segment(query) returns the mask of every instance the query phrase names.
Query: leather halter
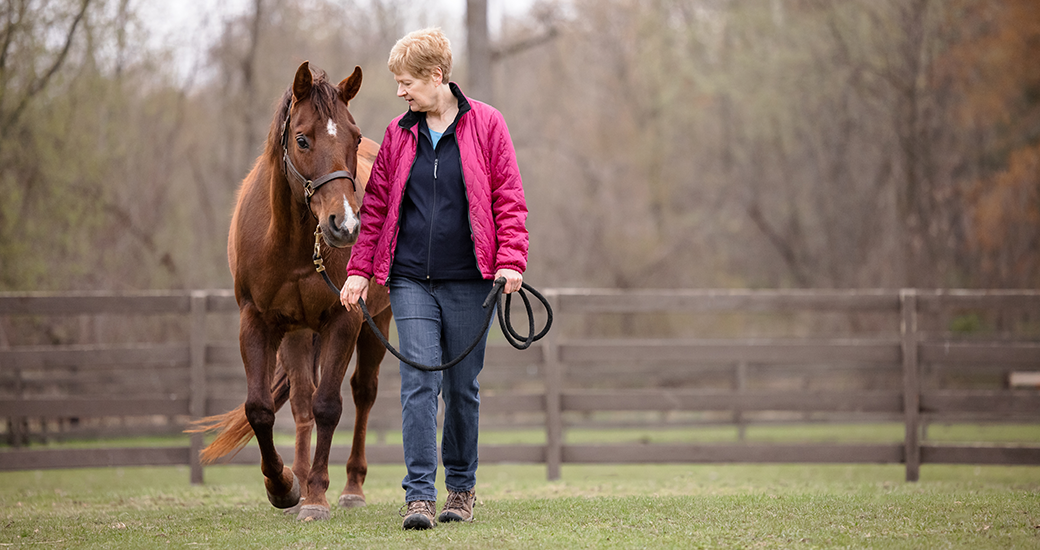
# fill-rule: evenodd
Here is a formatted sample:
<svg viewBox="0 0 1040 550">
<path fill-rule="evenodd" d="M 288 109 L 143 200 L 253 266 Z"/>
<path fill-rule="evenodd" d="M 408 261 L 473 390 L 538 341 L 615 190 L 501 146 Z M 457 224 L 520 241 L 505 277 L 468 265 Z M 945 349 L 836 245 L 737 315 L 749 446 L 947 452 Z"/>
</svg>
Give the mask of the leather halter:
<svg viewBox="0 0 1040 550">
<path fill-rule="evenodd" d="M 357 186 L 355 176 L 344 170 L 335 171 L 324 175 L 314 180 L 304 177 L 297 169 L 289 156 L 288 149 L 289 133 L 292 109 L 295 105 L 295 99 L 290 104 L 283 126 L 283 130 L 281 138 L 281 143 L 283 150 L 283 167 L 287 178 L 295 177 L 302 183 L 307 207 L 311 213 L 310 199 L 321 186 L 338 179 L 347 179 L 351 182 L 354 194 L 357 195 Z"/>
</svg>

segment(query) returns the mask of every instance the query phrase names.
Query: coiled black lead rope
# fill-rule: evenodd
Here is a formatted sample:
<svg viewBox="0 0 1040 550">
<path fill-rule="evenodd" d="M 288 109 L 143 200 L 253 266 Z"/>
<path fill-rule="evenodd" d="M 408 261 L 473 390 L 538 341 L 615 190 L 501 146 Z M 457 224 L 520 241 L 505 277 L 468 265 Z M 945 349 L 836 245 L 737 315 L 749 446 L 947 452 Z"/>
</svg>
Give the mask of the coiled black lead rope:
<svg viewBox="0 0 1040 550">
<path fill-rule="evenodd" d="M 553 312 L 547 299 L 535 289 L 526 283 L 522 283 L 521 289 L 517 291 L 524 303 L 529 326 L 528 336 L 521 336 L 513 328 L 510 320 L 511 302 L 511 294 L 503 294 L 506 278 L 497 278 L 482 306 L 486 310 L 486 316 L 482 326 L 487 327 L 490 323 L 495 310 L 491 306 L 497 303 L 499 324 L 506 339 L 514 348 L 522 350 L 529 348 L 534 342 L 544 337 L 550 330 L 553 319 Z M 445 364 L 434 366 L 425 365 L 406 358 L 393 346 L 377 327 L 363 299 L 359 298 L 358 302 L 368 325 L 386 349 L 403 362 L 417 369 L 430 372 L 445 370 L 457 364 L 476 348 L 484 336 L 483 332 L 479 333 L 466 350 L 457 357 Z M 543 329 L 536 334 L 532 307 L 526 292 L 531 293 L 545 308 L 547 315 L 546 323 Z M 332 291 L 339 295 L 341 291 L 335 284 L 324 269 L 323 262 L 316 243 L 314 259 L 316 268 Z"/>
<path fill-rule="evenodd" d="M 510 300 L 511 295 L 504 295 L 504 308 L 502 303 L 504 286 L 506 281 L 503 277 L 495 281 L 493 288 L 482 305 L 487 312 L 482 326 L 486 327 L 490 324 L 494 311 L 493 304 L 499 303 L 498 312 L 499 323 L 508 342 L 514 347 L 521 350 L 529 348 L 533 342 L 539 340 L 547 334 L 552 322 L 552 310 L 547 300 L 535 289 L 524 283 L 518 292 L 524 301 L 529 323 L 529 331 L 526 337 L 516 333 L 509 320 Z M 435 366 L 425 365 L 411 360 L 403 356 L 398 350 L 394 348 L 376 326 L 363 300 L 359 298 L 359 304 L 369 326 L 386 349 L 403 362 L 415 368 L 425 371 L 438 371 L 445 370 L 457 364 L 476 348 L 484 336 L 483 332 L 478 333 L 470 345 L 456 358 L 444 364 Z M 533 294 L 545 307 L 547 314 L 546 326 L 537 335 L 535 331 L 531 302 L 526 295 L 525 290 Z"/>
</svg>

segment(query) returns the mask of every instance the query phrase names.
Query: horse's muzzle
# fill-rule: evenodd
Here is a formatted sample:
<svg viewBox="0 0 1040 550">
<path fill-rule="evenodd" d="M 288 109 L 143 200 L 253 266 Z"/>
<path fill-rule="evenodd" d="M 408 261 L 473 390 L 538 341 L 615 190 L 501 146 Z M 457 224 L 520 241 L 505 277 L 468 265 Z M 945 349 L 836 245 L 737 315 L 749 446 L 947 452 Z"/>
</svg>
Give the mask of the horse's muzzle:
<svg viewBox="0 0 1040 550">
<path fill-rule="evenodd" d="M 336 215 L 330 215 L 327 223 L 321 225 L 321 231 L 323 238 L 327 245 L 338 248 L 342 248 L 352 246 L 357 240 L 359 232 L 360 226 L 356 219 L 352 217 L 341 224 Z"/>
</svg>

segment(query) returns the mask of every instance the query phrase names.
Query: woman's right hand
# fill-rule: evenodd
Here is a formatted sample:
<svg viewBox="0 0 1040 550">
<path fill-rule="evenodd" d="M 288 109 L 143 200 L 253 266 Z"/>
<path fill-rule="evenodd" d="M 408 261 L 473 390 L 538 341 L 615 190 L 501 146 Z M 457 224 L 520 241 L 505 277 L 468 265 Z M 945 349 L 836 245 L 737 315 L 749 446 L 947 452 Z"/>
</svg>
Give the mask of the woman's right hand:
<svg viewBox="0 0 1040 550">
<path fill-rule="evenodd" d="M 349 310 L 353 311 L 359 299 L 367 300 L 367 293 L 369 285 L 369 279 L 365 277 L 356 275 L 350 275 L 347 279 L 341 291 L 340 298 L 341 303 Z"/>
</svg>

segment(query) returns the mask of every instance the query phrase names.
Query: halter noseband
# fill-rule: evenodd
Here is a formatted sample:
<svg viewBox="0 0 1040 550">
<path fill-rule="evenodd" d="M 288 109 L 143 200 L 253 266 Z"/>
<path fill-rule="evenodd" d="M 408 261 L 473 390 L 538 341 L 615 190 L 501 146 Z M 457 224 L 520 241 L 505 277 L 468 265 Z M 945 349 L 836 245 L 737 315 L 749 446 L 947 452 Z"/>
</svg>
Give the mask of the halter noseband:
<svg viewBox="0 0 1040 550">
<path fill-rule="evenodd" d="M 297 170 L 288 153 L 288 143 L 291 114 L 295 101 L 291 101 L 283 126 L 283 130 L 281 138 L 281 143 L 283 150 L 283 165 L 286 177 L 296 177 L 303 185 L 304 193 L 307 206 L 310 211 L 310 199 L 321 186 L 337 179 L 347 179 L 351 182 L 354 193 L 357 194 L 357 184 L 354 176 L 345 170 L 335 171 L 324 175 L 314 180 L 307 179 Z"/>
</svg>

